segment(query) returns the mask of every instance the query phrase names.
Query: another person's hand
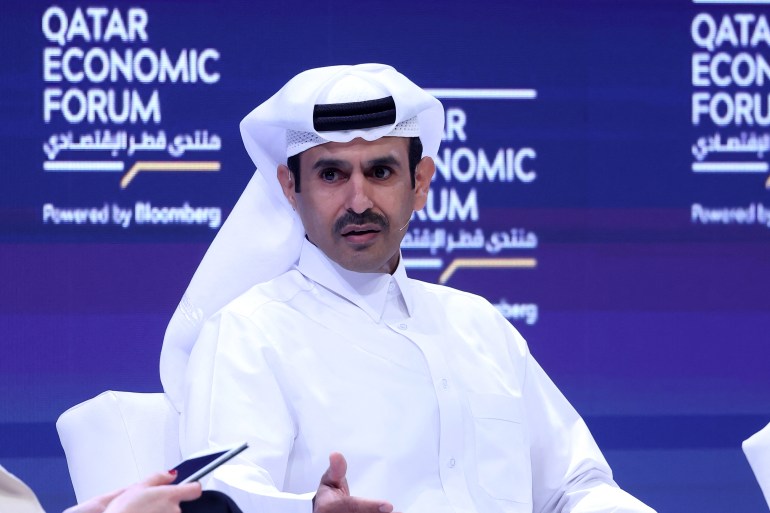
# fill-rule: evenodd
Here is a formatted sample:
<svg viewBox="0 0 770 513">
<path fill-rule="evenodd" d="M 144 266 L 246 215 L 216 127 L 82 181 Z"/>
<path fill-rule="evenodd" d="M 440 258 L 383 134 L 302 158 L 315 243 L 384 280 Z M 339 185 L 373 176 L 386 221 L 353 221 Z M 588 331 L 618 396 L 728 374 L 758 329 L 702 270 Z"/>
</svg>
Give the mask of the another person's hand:
<svg viewBox="0 0 770 513">
<path fill-rule="evenodd" d="M 332 453 L 329 458 L 330 462 L 329 467 L 321 478 L 320 484 L 313 502 L 314 506 L 313 513 L 390 513 L 394 510 L 390 502 L 351 497 L 346 477 L 347 462 L 341 453 Z"/>
<path fill-rule="evenodd" d="M 201 495 L 200 482 L 177 485 L 170 484 L 175 479 L 175 474 L 167 473 L 158 473 L 135 485 L 100 496 L 68 509 L 63 513 L 180 513 L 179 503 L 196 499 Z"/>
</svg>

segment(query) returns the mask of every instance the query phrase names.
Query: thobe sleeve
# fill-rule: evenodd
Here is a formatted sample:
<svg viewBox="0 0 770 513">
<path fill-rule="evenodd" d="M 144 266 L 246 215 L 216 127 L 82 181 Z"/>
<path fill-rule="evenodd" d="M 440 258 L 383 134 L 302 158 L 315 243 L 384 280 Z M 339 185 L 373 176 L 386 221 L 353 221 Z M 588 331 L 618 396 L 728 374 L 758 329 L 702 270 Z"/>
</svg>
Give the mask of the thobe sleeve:
<svg viewBox="0 0 770 513">
<path fill-rule="evenodd" d="M 652 509 L 618 487 L 613 479 L 610 468 L 582 419 L 528 351 L 526 344 L 519 334 L 514 330 L 512 346 L 524 359 L 522 393 L 528 426 L 532 472 L 533 512 L 545 513 L 655 513 Z"/>
<path fill-rule="evenodd" d="M 205 488 L 219 490 L 231 496 L 244 512 L 296 513 L 312 511 L 313 489 L 299 495 L 282 492 L 287 465 L 295 434 L 295 423 L 278 381 L 270 365 L 270 347 L 265 344 L 259 329 L 250 319 L 232 312 L 224 311 L 215 315 L 204 325 L 190 358 L 185 381 L 186 394 L 180 429 L 180 443 L 183 455 L 219 446 L 248 442 L 249 448 L 229 463 L 216 470 L 204 484 Z"/>
</svg>

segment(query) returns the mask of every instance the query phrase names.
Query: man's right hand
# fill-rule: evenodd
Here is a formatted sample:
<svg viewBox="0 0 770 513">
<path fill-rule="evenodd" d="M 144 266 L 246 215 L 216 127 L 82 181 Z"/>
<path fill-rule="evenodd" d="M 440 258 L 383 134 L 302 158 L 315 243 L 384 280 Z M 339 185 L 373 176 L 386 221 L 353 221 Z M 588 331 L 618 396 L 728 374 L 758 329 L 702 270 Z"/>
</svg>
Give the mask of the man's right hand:
<svg viewBox="0 0 770 513">
<path fill-rule="evenodd" d="M 313 513 L 392 513 L 393 505 L 387 502 L 354 497 L 350 496 L 346 475 L 347 465 L 345 458 L 339 453 L 332 453 L 329 458 L 329 467 L 323 475 L 320 482 L 319 487 L 313 502 L 314 506 Z"/>
</svg>

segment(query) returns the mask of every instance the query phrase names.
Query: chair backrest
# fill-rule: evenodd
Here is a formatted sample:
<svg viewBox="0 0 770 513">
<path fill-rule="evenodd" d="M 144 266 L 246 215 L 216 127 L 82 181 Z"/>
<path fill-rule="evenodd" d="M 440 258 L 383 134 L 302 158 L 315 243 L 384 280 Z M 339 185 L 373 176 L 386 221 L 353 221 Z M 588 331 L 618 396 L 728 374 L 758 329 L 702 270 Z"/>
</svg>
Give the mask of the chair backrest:
<svg viewBox="0 0 770 513">
<path fill-rule="evenodd" d="M 181 461 L 178 437 L 179 415 L 163 393 L 138 393 L 107 391 L 65 411 L 59 418 L 56 425 L 64 451 L 77 500 L 81 502 L 90 498 L 139 481 L 154 472 L 170 470 Z"/>
<path fill-rule="evenodd" d="M 767 426 L 743 442 L 742 447 L 753 471 L 762 490 L 768 506 L 770 507 L 770 423 Z"/>
</svg>

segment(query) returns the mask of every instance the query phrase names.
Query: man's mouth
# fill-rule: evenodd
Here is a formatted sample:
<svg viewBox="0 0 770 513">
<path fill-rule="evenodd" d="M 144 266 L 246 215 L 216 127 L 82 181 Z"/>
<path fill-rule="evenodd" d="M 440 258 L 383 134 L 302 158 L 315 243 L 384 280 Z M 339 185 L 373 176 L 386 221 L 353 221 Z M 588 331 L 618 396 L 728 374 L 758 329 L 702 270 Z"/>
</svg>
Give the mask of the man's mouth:
<svg viewBox="0 0 770 513">
<path fill-rule="evenodd" d="M 346 238 L 367 237 L 374 237 L 378 233 L 388 229 L 388 222 L 385 217 L 370 210 L 367 210 L 362 213 L 358 213 L 348 210 L 335 221 L 333 229 L 334 233 Z"/>
<path fill-rule="evenodd" d="M 374 225 L 352 226 L 350 225 L 343 228 L 340 232 L 341 236 L 351 242 L 365 242 L 372 239 L 376 234 L 380 233 L 381 229 L 379 226 Z"/>
</svg>

